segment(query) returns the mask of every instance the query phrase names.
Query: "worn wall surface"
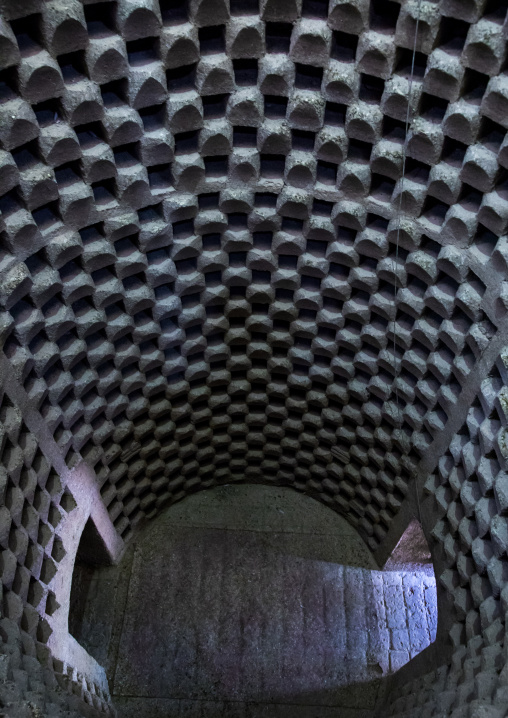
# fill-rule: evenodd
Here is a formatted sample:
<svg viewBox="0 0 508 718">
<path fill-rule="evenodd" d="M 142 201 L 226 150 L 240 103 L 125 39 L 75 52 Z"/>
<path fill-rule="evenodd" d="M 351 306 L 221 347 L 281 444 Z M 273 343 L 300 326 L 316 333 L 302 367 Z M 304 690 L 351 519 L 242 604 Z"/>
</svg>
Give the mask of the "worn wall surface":
<svg viewBox="0 0 508 718">
<path fill-rule="evenodd" d="M 435 577 L 423 567 L 379 572 L 365 544 L 345 520 L 311 499 L 284 488 L 229 485 L 201 493 L 172 507 L 141 533 L 135 545 L 118 567 L 95 570 L 87 585 L 80 585 L 85 601 L 77 639 L 108 668 L 112 696 L 121 716 L 144 718 L 212 715 L 253 717 L 266 715 L 365 718 L 372 716 L 384 693 L 384 679 L 426 648 L 435 639 L 437 615 Z"/>
<path fill-rule="evenodd" d="M 438 578 L 439 620 L 435 647 L 400 672 L 394 714 L 471 716 L 482 709 L 495 718 L 506 711 L 507 452 L 505 438 L 506 412 L 508 88 L 506 57 L 506 0 L 105 0 L 0 0 L 0 369 L 2 385 L 1 506 L 2 635 L 8 711 L 26 716 L 31 704 L 55 717 L 68 705 L 79 712 L 112 711 L 107 690 L 72 657 L 64 620 L 78 528 L 92 511 L 119 556 L 136 527 L 194 491 L 224 483 L 249 482 L 289 486 L 313 496 L 348 519 L 382 566 L 415 516 L 421 520 Z M 93 487 L 86 496 L 73 487 L 73 478 L 87 475 Z"/>
</svg>

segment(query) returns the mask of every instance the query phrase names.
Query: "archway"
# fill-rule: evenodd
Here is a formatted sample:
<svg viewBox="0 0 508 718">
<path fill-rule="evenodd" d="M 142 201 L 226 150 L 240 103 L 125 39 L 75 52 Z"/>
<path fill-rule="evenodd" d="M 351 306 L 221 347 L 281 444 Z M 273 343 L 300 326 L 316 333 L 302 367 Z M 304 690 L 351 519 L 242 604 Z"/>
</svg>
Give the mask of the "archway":
<svg viewBox="0 0 508 718">
<path fill-rule="evenodd" d="M 252 485 L 227 485 L 194 495 L 171 507 L 141 532 L 117 569 L 101 568 L 94 575 L 95 588 L 85 608 L 91 626 L 105 612 L 111 631 L 102 650 L 107 665 L 113 700 L 121 716 L 169 718 L 182 715 L 198 716 L 206 703 L 206 715 L 247 716 L 281 715 L 326 717 L 339 709 L 347 716 L 370 716 L 382 696 L 384 679 L 425 649 L 435 638 L 437 612 L 435 582 L 432 570 L 415 560 L 404 566 L 399 555 L 394 570 L 380 571 L 360 536 L 344 519 L 312 499 L 287 488 Z"/>
</svg>

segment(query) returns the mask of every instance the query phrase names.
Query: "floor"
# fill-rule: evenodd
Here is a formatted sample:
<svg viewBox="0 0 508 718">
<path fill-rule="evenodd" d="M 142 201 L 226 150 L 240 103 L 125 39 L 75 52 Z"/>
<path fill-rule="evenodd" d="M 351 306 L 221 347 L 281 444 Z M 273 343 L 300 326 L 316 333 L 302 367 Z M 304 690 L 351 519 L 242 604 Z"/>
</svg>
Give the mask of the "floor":
<svg viewBox="0 0 508 718">
<path fill-rule="evenodd" d="M 235 484 L 199 493 L 172 507 L 143 531 L 118 569 L 100 569 L 88 584 L 88 598 L 77 638 L 108 668 L 113 699 L 121 718 L 319 718 L 371 718 L 382 680 L 426 647 L 436 636 L 435 578 L 426 571 L 378 571 L 360 537 L 344 519 L 317 502 L 290 489 Z"/>
</svg>

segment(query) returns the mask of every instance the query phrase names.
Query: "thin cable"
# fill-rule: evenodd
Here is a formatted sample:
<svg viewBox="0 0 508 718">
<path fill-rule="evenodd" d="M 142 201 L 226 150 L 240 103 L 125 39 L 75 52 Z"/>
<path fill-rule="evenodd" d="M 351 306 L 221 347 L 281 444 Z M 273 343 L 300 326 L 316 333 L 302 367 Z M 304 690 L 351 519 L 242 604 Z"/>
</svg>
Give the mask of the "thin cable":
<svg viewBox="0 0 508 718">
<path fill-rule="evenodd" d="M 418 519 L 422 527 L 423 527 L 423 523 L 422 518 L 420 500 L 418 490 L 418 484 L 416 474 L 414 477 L 415 494 L 416 498 L 417 509 L 418 515 Z"/>
<path fill-rule="evenodd" d="M 407 107 L 405 125 L 405 135 L 403 148 L 402 169 L 402 173 L 398 207 L 396 215 L 397 222 L 395 259 L 393 263 L 394 269 L 394 307 L 393 330 L 394 375 L 394 383 L 397 412 L 397 420 L 402 426 L 397 384 L 398 374 L 399 374 L 396 350 L 396 320 L 397 304 L 396 300 L 397 296 L 397 273 L 399 254 L 399 245 L 403 194 L 405 177 L 407 149 L 408 141 L 413 88 L 414 70 L 421 4 L 421 0 L 418 0 L 417 13 L 415 28 L 409 85 Z"/>
<path fill-rule="evenodd" d="M 394 375 L 394 383 L 397 419 L 397 422 L 402 429 L 402 419 L 399 398 L 397 383 L 399 374 L 396 349 L 396 337 L 397 289 L 397 274 L 399 254 L 399 246 L 404 185 L 405 177 L 407 149 L 409 133 L 411 106 L 412 108 L 413 90 L 414 70 L 418 32 L 420 18 L 421 0 L 418 0 L 411 66 L 405 126 L 405 135 L 403 148 L 402 171 L 399 199 L 397 214 L 396 248 L 394 264 L 394 307 L 393 330 Z M 422 524 L 421 510 L 416 476 L 414 481 L 417 511 L 420 524 Z M 412 122 L 415 117 L 411 117 Z"/>
</svg>

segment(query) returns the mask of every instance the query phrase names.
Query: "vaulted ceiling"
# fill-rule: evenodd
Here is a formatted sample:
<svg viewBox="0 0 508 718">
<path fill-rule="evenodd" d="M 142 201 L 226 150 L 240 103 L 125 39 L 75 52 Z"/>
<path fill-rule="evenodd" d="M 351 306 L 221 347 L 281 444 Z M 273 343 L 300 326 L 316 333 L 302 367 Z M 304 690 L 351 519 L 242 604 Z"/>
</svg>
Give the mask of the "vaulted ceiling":
<svg viewBox="0 0 508 718">
<path fill-rule="evenodd" d="M 2 335 L 4 350 L 34 409 L 39 411 L 70 466 L 82 458 L 95 469 L 106 505 L 120 533 L 190 491 L 225 481 L 245 480 L 284 483 L 309 492 L 350 517 L 374 550 L 383 539 L 408 491 L 409 480 L 454 413 L 487 345 L 504 321 L 505 231 L 508 222 L 506 116 L 508 86 L 504 74 L 503 14 L 497 3 L 320 1 L 248 2 L 74 2 L 4 3 L 2 95 Z"/>
<path fill-rule="evenodd" d="M 481 575 L 494 551 L 501 565 L 491 569 L 494 600 L 499 601 L 508 542 L 490 520 L 506 510 L 504 490 L 494 482 L 505 472 L 506 361 L 508 240 L 508 78 L 506 74 L 506 4 L 488 0 L 328 0 L 47 0 L 2 0 L 0 31 L 0 331 L 4 388 L 2 461 L 6 475 L 3 540 L 8 591 L 24 600 L 32 585 L 33 626 L 38 626 L 38 581 L 48 583 L 56 570 L 55 527 L 73 504 L 62 475 L 86 462 L 118 534 L 126 540 L 139 522 L 191 492 L 226 482 L 249 481 L 289 485 L 317 498 L 349 518 L 379 560 L 386 557 L 428 491 L 447 520 L 427 525 L 453 565 L 444 581 L 464 622 L 469 606 L 464 596 L 473 539 L 494 541 L 472 556 Z M 475 528 L 460 522 L 477 511 Z M 25 615 L 14 597 L 12 615 Z"/>
</svg>

